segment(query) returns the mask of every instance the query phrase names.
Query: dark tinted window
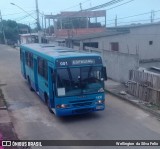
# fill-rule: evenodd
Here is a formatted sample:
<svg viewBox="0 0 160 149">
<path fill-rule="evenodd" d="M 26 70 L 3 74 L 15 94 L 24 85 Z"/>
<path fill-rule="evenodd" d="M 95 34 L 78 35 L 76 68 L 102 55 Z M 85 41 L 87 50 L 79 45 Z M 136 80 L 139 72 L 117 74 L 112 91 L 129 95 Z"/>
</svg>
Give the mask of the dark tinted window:
<svg viewBox="0 0 160 149">
<path fill-rule="evenodd" d="M 119 43 L 117 42 L 112 42 L 111 45 L 111 50 L 114 51 L 119 51 Z"/>
<path fill-rule="evenodd" d="M 48 66 L 47 61 L 39 57 L 38 60 L 38 73 L 43 77 L 46 79 L 48 79 Z"/>
<path fill-rule="evenodd" d="M 26 65 L 30 67 L 31 68 L 33 68 L 33 54 L 29 52 L 25 52 L 25 55 Z"/>
</svg>

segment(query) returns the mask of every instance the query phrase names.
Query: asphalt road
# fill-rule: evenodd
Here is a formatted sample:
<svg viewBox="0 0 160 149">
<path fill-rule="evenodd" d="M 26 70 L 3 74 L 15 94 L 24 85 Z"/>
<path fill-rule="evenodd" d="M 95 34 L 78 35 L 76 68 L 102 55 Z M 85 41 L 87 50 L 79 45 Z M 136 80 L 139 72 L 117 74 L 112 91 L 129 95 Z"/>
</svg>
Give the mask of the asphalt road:
<svg viewBox="0 0 160 149">
<path fill-rule="evenodd" d="M 47 139 L 51 140 L 62 139 L 62 140 L 73 139 L 95 140 L 98 139 L 103 140 L 122 139 L 126 140 L 139 139 L 146 140 L 155 139 L 160 140 L 160 121 L 156 118 L 140 109 L 120 100 L 116 97 L 106 94 L 106 107 L 105 111 L 93 113 L 85 115 L 59 118 L 50 113 L 45 105 L 35 93 L 30 91 L 26 82 L 21 75 L 20 69 L 19 52 L 18 50 L 11 48 L 6 46 L 0 45 L 0 84 L 7 84 L 2 87 L 3 92 L 8 105 L 8 107 L 13 124 L 17 134 L 20 139 L 41 139 L 45 140 Z M 116 149 L 121 147 L 82 147 L 85 148 L 111 148 Z M 65 147 L 49 147 L 52 148 L 67 148 Z M 81 147 L 67 147 L 70 148 L 83 148 Z M 138 147 L 141 149 L 147 147 Z M 153 148 L 148 146 L 148 149 Z M 137 147 L 131 147 L 137 149 Z"/>
</svg>

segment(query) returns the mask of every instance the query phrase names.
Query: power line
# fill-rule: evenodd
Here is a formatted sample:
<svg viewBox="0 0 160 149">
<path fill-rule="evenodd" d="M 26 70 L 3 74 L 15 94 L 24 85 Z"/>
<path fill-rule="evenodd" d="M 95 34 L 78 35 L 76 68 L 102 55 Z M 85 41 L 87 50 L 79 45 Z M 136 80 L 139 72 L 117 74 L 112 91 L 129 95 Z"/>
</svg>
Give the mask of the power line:
<svg viewBox="0 0 160 149">
<path fill-rule="evenodd" d="M 22 17 L 14 19 L 16 21 L 20 21 L 28 17 L 31 17 L 29 16 L 35 14 L 35 12 L 28 14 Z"/>
<path fill-rule="evenodd" d="M 71 9 L 79 6 L 79 4 L 75 5 L 74 5 L 70 7 L 63 10 L 63 11 Z M 82 2 L 79 3 L 84 4 L 88 2 L 88 1 L 92 1 L 90 0 L 86 0 Z"/>
<path fill-rule="evenodd" d="M 103 4 L 92 7 L 84 10 L 84 11 L 88 11 L 91 10 L 89 11 L 94 10 L 106 7 L 110 6 L 114 4 L 116 4 L 125 0 L 112 0 L 108 2 Z"/>
<path fill-rule="evenodd" d="M 118 20 L 120 20 L 130 18 L 139 16 L 149 14 L 152 12 L 145 12 L 147 13 L 136 14 L 131 16 L 121 17 L 123 18 L 118 18 Z M 109 20 L 107 20 L 108 22 L 113 21 L 115 20 L 113 19 Z M 153 11 L 156 12 L 160 12 L 160 10 L 156 10 L 158 11 Z"/>
<path fill-rule="evenodd" d="M 149 19 L 145 19 L 147 20 L 139 20 L 126 22 L 120 22 L 117 24 L 129 24 L 137 22 L 146 22 L 151 20 Z M 114 25 L 116 23 L 111 23 L 106 25 L 112 25 L 113 24 Z M 160 18 L 156 18 L 158 19 L 154 19 L 156 20 L 160 20 Z"/>
<path fill-rule="evenodd" d="M 27 15 L 29 14 L 16 18 L 13 19 L 16 21 L 23 20 L 25 18 L 30 16 L 31 15 L 35 14 L 35 11 L 34 13 L 30 13 L 30 15 Z"/>
<path fill-rule="evenodd" d="M 4 16 L 9 16 L 19 14 L 21 14 L 25 12 L 20 12 L 18 13 L 7 14 L 1 15 Z M 32 11 L 27 11 L 29 14 L 29 12 L 33 12 L 35 10 L 30 10 Z"/>
<path fill-rule="evenodd" d="M 144 20 L 139 20 L 127 22 L 119 22 L 119 24 L 126 23 L 130 23 L 139 22 L 143 22 L 150 21 L 150 19 L 146 19 Z M 158 18 L 154 20 L 159 20 L 160 18 Z"/>
<path fill-rule="evenodd" d="M 84 11 L 89 11 L 102 8 L 110 6 L 118 3 L 123 1 L 125 0 L 112 0 L 108 2 L 103 4 L 92 7 L 82 10 Z M 63 21 L 63 23 L 68 22 L 66 23 L 70 22 L 69 23 L 74 19 L 69 19 L 71 20 L 67 20 Z M 77 14 L 82 12 L 83 11 L 78 11 L 76 14 Z M 71 17 L 75 15 L 75 14 L 73 14 L 71 15 L 68 16 Z M 132 0 L 132 1 L 133 1 L 134 0 Z"/>
<path fill-rule="evenodd" d="M 130 0 L 130 1 L 123 3 L 114 7 L 107 9 L 106 8 L 107 11 L 118 7 L 121 6 L 122 6 L 131 2 L 135 0 Z"/>
</svg>

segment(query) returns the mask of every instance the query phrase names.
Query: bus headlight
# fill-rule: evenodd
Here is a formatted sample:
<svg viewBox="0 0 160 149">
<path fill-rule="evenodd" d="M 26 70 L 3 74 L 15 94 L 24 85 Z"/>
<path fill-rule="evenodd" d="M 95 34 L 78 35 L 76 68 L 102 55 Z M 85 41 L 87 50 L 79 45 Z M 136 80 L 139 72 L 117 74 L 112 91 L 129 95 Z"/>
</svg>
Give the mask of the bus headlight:
<svg viewBox="0 0 160 149">
<path fill-rule="evenodd" d="M 70 106 L 66 104 L 60 104 L 62 105 L 58 105 L 55 107 L 60 108 L 68 108 Z"/>
<path fill-rule="evenodd" d="M 95 104 L 104 104 L 104 100 L 99 100 L 95 102 L 97 103 Z"/>
<path fill-rule="evenodd" d="M 104 92 L 104 90 L 105 89 L 101 88 L 97 91 L 100 92 Z"/>
</svg>

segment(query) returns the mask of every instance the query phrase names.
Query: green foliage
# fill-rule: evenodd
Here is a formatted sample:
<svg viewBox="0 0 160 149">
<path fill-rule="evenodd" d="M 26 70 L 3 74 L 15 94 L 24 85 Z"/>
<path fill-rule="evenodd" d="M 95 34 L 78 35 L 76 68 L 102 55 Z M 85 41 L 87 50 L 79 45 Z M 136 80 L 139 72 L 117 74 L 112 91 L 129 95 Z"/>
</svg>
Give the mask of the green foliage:
<svg viewBox="0 0 160 149">
<path fill-rule="evenodd" d="M 19 38 L 19 34 L 23 33 L 22 29 L 27 29 L 31 30 L 30 29 L 27 25 L 23 24 L 20 24 L 15 21 L 11 20 L 3 20 L 4 32 L 5 32 L 6 40 L 13 43 L 17 43 L 17 41 Z M 3 35 L 2 32 L 1 32 L 0 33 L 0 39 L 1 43 L 3 41 L 4 43 L 3 39 Z M 0 31 L 3 31 L 2 30 L 2 24 L 0 21 Z"/>
</svg>

